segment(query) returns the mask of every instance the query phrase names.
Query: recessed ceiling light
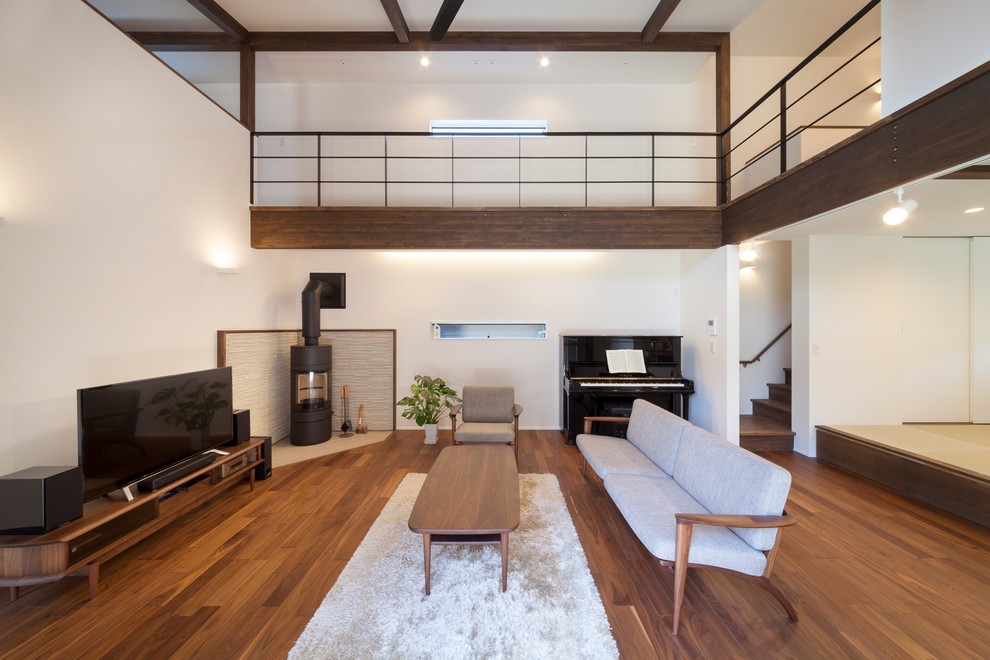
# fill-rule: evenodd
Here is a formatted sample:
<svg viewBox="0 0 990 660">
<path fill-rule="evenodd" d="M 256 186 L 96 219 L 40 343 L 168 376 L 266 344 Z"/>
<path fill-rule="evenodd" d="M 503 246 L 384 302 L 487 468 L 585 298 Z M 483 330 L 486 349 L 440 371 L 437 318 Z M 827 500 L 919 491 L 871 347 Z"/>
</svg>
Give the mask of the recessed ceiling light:
<svg viewBox="0 0 990 660">
<path fill-rule="evenodd" d="M 430 62 L 429 58 L 424 55 L 420 60 L 420 64 L 425 67 L 429 66 Z"/>
<path fill-rule="evenodd" d="M 542 67 L 546 67 L 548 66 L 550 62 L 548 57 L 545 56 L 541 58 L 540 62 L 540 66 Z"/>
<path fill-rule="evenodd" d="M 965 210 L 964 213 L 970 214 L 980 212 L 984 210 L 984 207 L 976 207 Z"/>
</svg>

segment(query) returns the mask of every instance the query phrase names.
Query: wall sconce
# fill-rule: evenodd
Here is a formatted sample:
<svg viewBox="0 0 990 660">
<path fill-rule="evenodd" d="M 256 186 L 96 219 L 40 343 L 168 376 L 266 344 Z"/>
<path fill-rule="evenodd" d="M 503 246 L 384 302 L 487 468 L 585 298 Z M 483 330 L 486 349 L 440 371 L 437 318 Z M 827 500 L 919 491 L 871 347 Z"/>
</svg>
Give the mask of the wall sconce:
<svg viewBox="0 0 990 660">
<path fill-rule="evenodd" d="M 896 191 L 898 201 L 897 205 L 886 212 L 883 216 L 883 220 L 886 224 L 894 226 L 898 225 L 903 222 L 906 218 L 918 208 L 918 203 L 910 199 L 903 199 L 904 188 L 897 188 Z"/>
<path fill-rule="evenodd" d="M 243 274 L 243 270 L 236 268 L 216 268 L 216 272 L 221 275 L 239 275 Z"/>
</svg>

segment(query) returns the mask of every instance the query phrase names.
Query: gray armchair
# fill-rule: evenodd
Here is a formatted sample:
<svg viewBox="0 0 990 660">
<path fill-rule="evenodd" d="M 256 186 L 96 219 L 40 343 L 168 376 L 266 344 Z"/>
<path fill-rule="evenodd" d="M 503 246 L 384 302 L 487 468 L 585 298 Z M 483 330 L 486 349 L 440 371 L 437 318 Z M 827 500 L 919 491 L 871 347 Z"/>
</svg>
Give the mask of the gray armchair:
<svg viewBox="0 0 990 660">
<path fill-rule="evenodd" d="M 462 394 L 462 403 L 454 405 L 450 410 L 453 444 L 503 444 L 512 445 L 518 462 L 518 419 L 523 407 L 514 402 L 514 391 L 513 387 L 491 386 L 464 386 Z M 461 413 L 462 423 L 457 425 L 457 414 Z"/>
</svg>

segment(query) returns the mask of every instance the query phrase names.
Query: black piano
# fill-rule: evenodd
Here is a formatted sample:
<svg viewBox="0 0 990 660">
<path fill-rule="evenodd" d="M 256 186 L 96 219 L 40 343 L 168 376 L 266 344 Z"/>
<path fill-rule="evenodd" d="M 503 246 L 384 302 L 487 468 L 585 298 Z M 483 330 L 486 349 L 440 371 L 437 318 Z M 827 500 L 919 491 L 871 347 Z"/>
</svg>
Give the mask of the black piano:
<svg viewBox="0 0 990 660">
<path fill-rule="evenodd" d="M 642 398 L 687 419 L 689 396 L 694 393 L 694 382 L 681 376 L 681 336 L 619 335 L 562 335 L 562 426 L 568 444 L 574 444 L 576 436 L 583 432 L 584 416 L 629 416 L 633 400 Z"/>
</svg>

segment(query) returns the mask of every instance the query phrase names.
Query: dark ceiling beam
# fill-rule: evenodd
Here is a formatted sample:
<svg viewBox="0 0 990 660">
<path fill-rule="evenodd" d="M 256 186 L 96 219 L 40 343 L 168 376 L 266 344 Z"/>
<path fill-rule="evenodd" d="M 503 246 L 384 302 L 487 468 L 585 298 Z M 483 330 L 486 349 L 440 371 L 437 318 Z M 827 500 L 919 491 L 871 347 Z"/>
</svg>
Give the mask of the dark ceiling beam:
<svg viewBox="0 0 990 660">
<path fill-rule="evenodd" d="M 399 43 L 409 43 L 409 28 L 402 12 L 398 4 L 398 0 L 381 0 L 382 5 L 395 33 L 395 35 Z"/>
<path fill-rule="evenodd" d="M 664 32 L 650 43 L 643 44 L 640 33 L 630 32 L 448 32 L 442 42 L 432 41 L 426 32 L 411 32 L 409 44 L 398 44 L 392 32 L 253 32 L 249 43 L 258 51 L 412 51 L 531 51 L 652 52 L 716 52 L 727 34 L 707 32 Z"/>
<path fill-rule="evenodd" d="M 643 43 L 647 44 L 652 42 L 660 32 L 681 0 L 660 0 L 652 15 L 644 27 L 641 34 Z"/>
<path fill-rule="evenodd" d="M 665 32 L 648 44 L 643 44 L 638 33 L 594 32 L 581 33 L 569 32 L 451 32 L 440 42 L 431 41 L 426 32 L 412 32 L 408 43 L 398 43 L 393 32 L 252 32 L 248 43 L 257 51 L 333 51 L 337 52 L 388 51 L 495 51 L 650 52 L 718 52 L 728 37 L 727 33 L 695 32 Z M 162 51 L 174 50 L 239 51 L 240 43 L 227 35 L 213 32 L 167 32 L 133 31 L 129 35 L 149 50 Z"/>
<path fill-rule="evenodd" d="M 134 31 L 127 33 L 137 42 L 149 50 L 156 51 L 228 51 L 233 52 L 240 51 L 242 44 L 236 39 L 220 32 L 171 32 Z"/>
<path fill-rule="evenodd" d="M 187 0 L 188 3 L 198 10 L 226 34 L 231 37 L 238 40 L 239 43 L 244 43 L 249 40 L 250 34 L 248 30 L 243 26 L 214 0 Z"/>
<path fill-rule="evenodd" d="M 447 32 L 462 4 L 464 0 L 443 0 L 442 4 L 438 12 L 429 34 L 431 40 L 439 42 L 443 40 Z"/>
<path fill-rule="evenodd" d="M 525 250 L 558 249 L 590 250 L 606 248 L 613 249 L 714 249 L 720 246 L 721 226 L 719 209 L 710 207 L 682 208 L 584 207 L 496 208 L 361 207 L 251 207 L 251 248 L 262 249 L 500 249 Z"/>
</svg>

